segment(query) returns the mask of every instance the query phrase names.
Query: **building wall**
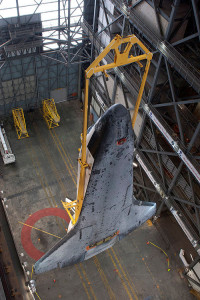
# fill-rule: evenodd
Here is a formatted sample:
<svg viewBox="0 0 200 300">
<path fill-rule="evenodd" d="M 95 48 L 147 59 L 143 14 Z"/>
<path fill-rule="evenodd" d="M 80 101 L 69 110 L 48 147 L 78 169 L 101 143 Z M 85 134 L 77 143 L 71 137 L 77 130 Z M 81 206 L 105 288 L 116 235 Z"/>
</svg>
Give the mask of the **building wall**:
<svg viewBox="0 0 200 300">
<path fill-rule="evenodd" d="M 67 66 L 63 64 L 47 58 L 37 55 L 39 56 L 30 56 L 9 60 L 0 71 L 0 115 L 10 115 L 12 108 L 21 107 L 25 110 L 28 110 L 40 106 L 42 99 L 51 97 L 51 91 L 55 91 L 57 89 L 65 88 L 66 90 L 65 100 L 76 96 L 78 92 L 78 65 L 71 65 L 69 70 L 67 70 Z M 59 60 L 61 60 L 58 54 L 47 55 Z M 67 82 L 70 83 L 67 89 Z M 69 76 L 69 80 L 67 80 L 67 76 Z"/>
</svg>

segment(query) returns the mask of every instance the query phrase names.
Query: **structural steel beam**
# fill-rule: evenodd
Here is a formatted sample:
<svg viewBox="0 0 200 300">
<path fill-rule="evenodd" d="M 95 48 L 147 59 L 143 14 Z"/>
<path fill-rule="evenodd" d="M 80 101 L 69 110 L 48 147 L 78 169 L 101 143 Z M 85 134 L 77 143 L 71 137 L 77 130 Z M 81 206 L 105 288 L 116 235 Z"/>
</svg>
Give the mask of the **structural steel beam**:
<svg viewBox="0 0 200 300">
<path fill-rule="evenodd" d="M 123 14 L 120 15 L 111 22 L 100 31 L 95 35 L 98 36 L 104 31 L 116 22 L 122 17 L 123 17 Z"/>
<path fill-rule="evenodd" d="M 170 182 L 171 178 L 167 180 L 166 185 L 163 184 L 167 197 L 171 198 L 173 204 L 173 194 L 179 198 L 176 192 L 176 182 L 180 187 L 181 180 L 187 181 L 187 188 L 190 188 L 192 193 L 191 202 L 184 200 L 187 202 L 174 203 L 172 213 L 187 235 L 196 247 L 196 242 L 197 236 L 193 235 L 194 231 L 188 223 L 186 230 L 184 225 L 189 221 L 182 225 L 178 211 L 182 211 L 193 223 L 199 232 L 199 220 L 197 215 L 199 212 L 198 204 L 199 200 L 195 198 L 193 185 L 194 183 L 191 174 L 192 173 L 199 184 L 200 180 L 199 165 L 195 158 L 195 156 L 190 154 L 191 147 L 198 135 L 199 130 L 197 126 L 189 147 L 185 148 L 185 138 L 182 126 L 182 117 L 178 105 L 195 103 L 199 103 L 198 96 L 194 99 L 180 99 L 177 98 L 171 70 L 171 65 L 180 75 L 198 92 L 200 92 L 200 73 L 182 57 L 167 41 L 163 41 L 150 31 L 132 10 L 130 14 L 130 21 L 141 36 L 144 36 L 160 53 L 159 59 L 157 63 L 155 63 L 157 75 L 157 79 L 159 75 L 159 71 L 157 67 L 161 68 L 162 57 L 164 57 L 169 80 L 166 81 L 170 86 L 172 97 L 172 102 L 155 104 L 155 107 L 152 103 L 157 100 L 157 97 L 154 101 L 154 92 L 157 81 L 156 77 L 154 77 L 154 85 L 149 94 L 147 99 L 143 94 L 142 107 L 144 111 L 145 121 L 148 120 L 154 134 L 156 146 L 156 150 L 146 149 L 140 149 L 140 151 L 148 153 L 153 153 L 157 154 L 156 169 L 163 177 L 166 177 L 162 170 L 162 155 L 166 157 L 166 155 L 177 156 L 182 160 L 175 174 L 173 173 L 174 179 Z M 154 108 L 172 106 L 174 108 L 178 125 L 180 129 L 181 141 L 179 141 L 177 135 L 175 136 L 173 131 L 162 118 L 160 113 Z M 137 83 L 132 84 L 131 76 L 121 67 L 114 70 L 120 80 L 133 96 L 133 98 L 138 90 Z M 175 152 L 163 151 L 159 147 L 159 146 L 156 134 L 157 129 L 161 132 Z M 170 38 L 177 9 L 180 1 L 178 0 L 172 4 L 176 4 L 172 8 L 166 38 Z M 127 16 L 128 8 L 121 2 L 117 0 L 112 1 L 117 9 L 120 7 L 120 12 Z M 196 217 L 194 221 L 193 216 L 184 204 L 192 205 L 190 206 L 194 207 Z M 181 174 L 184 164 L 187 166 L 189 172 L 188 179 L 185 174 Z M 149 108 L 151 112 L 149 115 L 144 106 L 149 99 Z M 143 138 L 145 122 L 143 122 L 143 126 L 140 132 L 140 140 Z M 99 50 L 101 46 L 101 42 L 96 39 L 94 43 Z M 185 38 L 184 41 L 199 36 L 195 34 Z M 149 166 L 149 170 L 152 171 L 155 166 Z M 138 145 L 144 146 L 144 143 L 139 141 Z M 141 173 L 141 180 L 145 179 Z M 119 27 L 123 28 L 121 21 Z M 146 1 L 152 5 L 152 1 Z M 109 62 L 110 58 L 108 56 L 107 61 Z M 195 238 L 191 239 L 191 234 Z M 162 124 L 162 128 L 158 125 Z M 154 129 L 154 125 L 158 128 Z M 151 156 L 147 155 L 151 160 Z M 168 183 L 170 187 L 166 187 Z M 145 189 L 144 185 L 141 187 Z M 92 38 L 89 33 L 90 39 Z"/>
<path fill-rule="evenodd" d="M 199 14 L 197 5 L 196 0 L 192 0 L 192 4 L 195 18 L 195 20 L 197 28 L 199 39 L 200 41 L 200 27 Z"/>
<path fill-rule="evenodd" d="M 186 151 L 182 149 L 181 148 L 175 139 L 173 138 L 172 137 L 166 129 L 153 112 L 148 106 L 147 104 L 145 105 L 144 106 L 144 110 L 145 110 L 147 114 L 157 127 L 162 133 L 167 140 L 170 145 L 178 155 L 182 161 L 188 168 L 192 173 L 198 182 L 200 183 L 200 178 L 199 167 L 195 167 L 198 166 L 198 164 L 194 159 L 190 158 L 184 153 Z M 195 136 L 193 135 L 194 138 L 191 140 L 186 153 L 187 153 L 190 151 L 191 147 L 191 141 L 194 142 L 197 133 L 196 132 Z M 198 132 L 200 128 L 200 124 L 198 124 Z"/>
<path fill-rule="evenodd" d="M 143 21 L 135 14 L 133 10 L 131 10 L 130 15 L 130 21 L 133 26 L 138 30 L 139 30 L 141 34 L 145 36 L 150 43 L 161 53 L 184 79 L 200 94 L 200 73 L 196 69 L 196 68 L 189 63 L 170 43 L 161 39 L 145 25 Z M 122 14 L 127 15 L 127 9 L 123 3 L 119 0 L 111 0 L 118 9 L 120 10 Z M 176 11 L 176 7 L 174 7 L 172 11 Z M 178 0 L 175 1 L 176 5 L 178 4 Z"/>
<path fill-rule="evenodd" d="M 193 158 L 195 157 L 190 157 L 185 155 L 184 145 L 182 145 L 180 141 L 178 146 L 178 144 L 177 143 L 169 132 L 169 127 L 156 111 L 151 104 L 147 105 L 147 100 L 145 96 L 143 94 L 143 98 L 141 102 L 141 105 L 145 113 L 154 123 L 169 143 L 174 150 L 189 169 L 197 180 L 199 183 L 200 181 L 199 165 L 198 162 Z M 131 79 L 125 70 L 119 68 L 115 68 L 114 71 L 130 92 L 133 96 L 137 95 L 138 91 L 136 85 L 134 85 Z M 92 31 L 86 23 L 85 21 L 84 23 L 82 23 L 83 30 L 87 33 L 89 38 L 93 41 L 94 41 L 94 37 L 91 31 Z M 143 138 L 142 137 L 143 132 L 143 128 L 145 125 L 144 118 L 143 117 L 143 122 L 140 130 L 140 134 L 138 138 L 139 139 Z M 98 50 L 102 47 L 101 43 L 96 37 L 95 40 L 95 44 Z M 110 61 L 110 59 L 108 56 L 107 60 Z M 196 138 L 196 133 L 195 136 L 193 135 L 194 138 Z"/>
<path fill-rule="evenodd" d="M 111 32 L 109 23 L 108 18 L 108 17 L 105 6 L 104 0 L 102 0 L 102 2 L 104 13 L 106 19 L 106 23 L 107 23 L 110 36 L 111 38 Z"/>
<path fill-rule="evenodd" d="M 190 99 L 192 100 L 180 101 L 178 100 L 177 102 L 177 100 L 174 102 L 161 103 L 157 104 L 152 104 L 152 106 L 156 108 L 161 107 L 171 106 L 184 105 L 198 103 L 200 103 L 200 99 L 193 99 L 195 100 Z"/>
<path fill-rule="evenodd" d="M 168 63 L 165 57 L 165 63 L 168 77 L 170 86 L 171 93 L 173 102 L 176 103 L 176 98 L 174 86 L 172 75 L 171 68 Z M 182 128 L 182 126 L 179 113 L 177 106 L 175 105 L 174 107 L 177 121 L 179 130 L 180 131 L 180 135 L 182 143 L 185 144 L 184 140 L 184 136 Z"/>
<path fill-rule="evenodd" d="M 184 232 L 191 243 L 193 247 L 194 247 L 198 254 L 200 254 L 200 247 L 198 244 L 196 237 L 192 234 L 190 229 L 188 228 L 188 224 L 186 225 L 185 221 L 187 221 L 183 219 L 183 216 L 179 215 L 178 211 L 177 210 L 172 203 L 171 199 L 170 198 L 164 191 L 159 183 L 159 180 L 157 180 L 154 173 L 149 166 L 144 156 L 137 150 L 136 149 L 135 154 L 137 160 L 140 164 L 148 177 L 163 200 L 163 201 L 169 209 Z"/>
<path fill-rule="evenodd" d="M 165 39 L 168 40 L 169 40 L 171 33 L 174 23 L 175 16 L 180 2 L 180 0 L 175 0 L 172 5 L 172 9 L 170 15 L 168 26 L 167 25 L 167 30 L 165 35 Z"/>
<path fill-rule="evenodd" d="M 117 89 L 117 87 L 118 79 L 116 75 L 114 78 L 114 83 L 112 95 L 111 103 L 114 104 L 115 102 L 116 95 Z"/>
</svg>

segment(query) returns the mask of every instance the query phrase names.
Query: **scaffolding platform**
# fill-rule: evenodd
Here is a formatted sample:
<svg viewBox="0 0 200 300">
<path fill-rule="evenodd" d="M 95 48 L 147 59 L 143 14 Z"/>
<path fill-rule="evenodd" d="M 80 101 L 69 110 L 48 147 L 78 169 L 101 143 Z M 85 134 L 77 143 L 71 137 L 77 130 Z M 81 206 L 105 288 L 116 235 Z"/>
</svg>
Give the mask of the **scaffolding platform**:
<svg viewBox="0 0 200 300">
<path fill-rule="evenodd" d="M 57 111 L 54 99 L 46 99 L 44 100 L 43 101 L 43 116 L 46 122 L 49 129 L 51 129 L 59 126 L 60 118 L 60 117 Z"/>
<path fill-rule="evenodd" d="M 24 113 L 22 108 L 15 108 L 17 109 L 13 109 L 12 111 L 14 122 L 14 123 L 18 137 L 18 139 L 20 139 L 24 138 L 29 137 L 26 127 L 26 121 L 25 123 Z"/>
</svg>

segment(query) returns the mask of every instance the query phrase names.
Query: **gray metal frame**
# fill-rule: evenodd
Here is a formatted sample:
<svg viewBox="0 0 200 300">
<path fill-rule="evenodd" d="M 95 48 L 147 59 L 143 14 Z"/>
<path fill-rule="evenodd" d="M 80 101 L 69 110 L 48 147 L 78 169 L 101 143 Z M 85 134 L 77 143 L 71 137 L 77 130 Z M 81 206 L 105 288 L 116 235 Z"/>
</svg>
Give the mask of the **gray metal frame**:
<svg viewBox="0 0 200 300">
<path fill-rule="evenodd" d="M 181 4 L 180 0 L 175 0 L 168 17 L 164 12 L 160 3 L 155 1 L 138 1 L 131 7 L 125 5 L 127 1 L 111 0 L 115 6 L 114 15 L 110 13 L 103 0 L 99 2 L 106 16 L 106 28 L 99 20 L 100 33 L 105 32 L 108 36 L 113 37 L 112 31 L 110 27 L 113 23 L 117 24 L 122 36 L 131 33 L 135 33 L 154 54 L 149 74 L 154 74 L 153 79 L 148 78 L 144 95 L 141 104 L 140 113 L 142 120 L 140 131 L 136 137 L 136 149 L 139 153 L 148 167 L 149 173 L 139 165 L 134 171 L 135 176 L 134 181 L 135 194 L 140 196 L 140 199 L 153 201 L 157 193 L 160 197 L 160 204 L 158 203 L 157 215 L 159 217 L 165 205 L 171 211 L 195 248 L 199 253 L 200 227 L 200 180 L 199 174 L 200 166 L 199 162 L 200 142 L 199 136 L 200 125 L 191 112 L 190 105 L 195 105 L 200 102 L 200 74 L 192 63 L 179 52 L 182 46 L 200 37 L 199 26 L 199 13 L 196 1 L 188 1 L 190 6 L 185 16 L 177 23 L 176 16 Z M 114 79 L 113 91 L 111 93 L 111 103 L 115 103 L 117 85 L 121 88 L 124 96 L 124 102 L 127 107 L 127 97 L 132 96 L 133 106 L 138 92 L 142 70 L 138 70 L 138 66 L 128 66 L 123 68 L 119 68 L 110 74 Z M 142 2 L 146 2 L 152 6 L 155 12 L 160 36 L 151 31 L 139 17 L 135 10 Z M 189 17 L 194 19 L 196 24 L 192 33 L 176 42 L 170 42 L 175 33 Z M 91 85 L 92 95 L 96 101 L 97 93 L 102 100 L 98 100 L 98 105 L 102 107 L 109 107 L 105 91 L 99 82 L 99 78 L 95 78 L 96 83 Z M 94 32 L 85 21 L 82 25 L 85 32 L 89 37 L 98 54 L 103 45 L 99 33 Z M 177 82 L 191 90 L 193 96 L 185 98 L 180 92 Z M 160 25 L 159 14 L 168 21 L 168 26 L 164 36 Z M 165 78 L 164 84 L 158 85 L 158 79 L 161 73 Z M 165 90 L 165 101 L 161 100 L 160 94 Z M 124 23 L 121 13 L 129 23 L 129 27 Z M 113 21 L 108 23 L 108 15 Z M 107 63 L 112 58 L 107 55 Z M 154 183 L 150 174 L 154 174 Z M 141 50 L 135 49 L 136 54 Z"/>
<path fill-rule="evenodd" d="M 81 22 L 83 17 L 93 13 L 92 5 L 92 1 L 76 0 L 76 7 L 71 7 L 71 0 L 55 0 L 48 3 L 54 4 L 55 10 L 54 9 L 55 19 L 48 17 L 48 6 L 42 1 L 35 2 L 27 6 L 33 13 L 27 17 L 21 16 L 21 9 L 23 13 L 26 5 L 20 5 L 16 0 L 16 10 L 17 12 L 16 21 L 13 21 L 12 17 L 6 19 L 1 16 L 0 25 L 0 93 L 2 96 L 0 102 L 0 112 L 1 116 L 5 116 L 11 113 L 11 109 L 19 105 L 26 109 L 38 107 L 44 97 L 50 97 L 50 91 L 53 89 L 66 87 L 67 91 L 67 100 L 81 95 L 81 87 L 82 73 L 78 66 L 90 61 L 91 57 L 88 51 L 87 37 L 82 33 Z M 33 95 L 28 93 L 25 88 L 27 79 L 27 73 L 31 73 L 35 78 L 35 90 Z M 26 100 L 16 103 L 17 96 L 16 93 L 17 88 L 16 81 L 19 77 L 21 80 L 21 88 L 24 84 L 24 89 L 20 98 Z M 12 81 L 13 97 L 6 99 L 4 86 L 6 81 Z M 8 25 L 10 36 L 5 41 L 5 26 Z M 81 14 L 74 19 L 77 8 L 81 10 Z M 53 22 L 53 26 L 48 27 L 46 22 Z M 47 16 L 44 20 L 39 16 Z M 71 89 L 75 84 L 74 93 Z M 13 22 L 18 25 L 13 27 Z M 0 16 L 2 12 L 0 4 Z M 20 62 L 21 66 L 16 66 Z M 29 59 L 29 63 L 25 62 Z"/>
<path fill-rule="evenodd" d="M 78 97 L 81 98 L 82 68 L 87 63 L 93 60 L 105 46 L 102 42 L 102 34 L 106 33 L 110 40 L 114 35 L 112 31 L 113 25 L 123 37 L 130 33 L 135 33 L 154 55 L 139 112 L 142 119 L 140 130 L 136 135 L 135 152 L 135 161 L 139 156 L 138 167 L 134 167 L 134 192 L 141 200 L 158 200 L 157 217 L 161 214 L 165 206 L 170 210 L 197 251 L 199 251 L 200 229 L 200 198 L 199 175 L 200 143 L 199 139 L 200 125 L 191 112 L 191 105 L 197 105 L 200 101 L 200 73 L 193 64 L 192 56 L 188 56 L 189 50 L 194 55 L 199 53 L 192 48 L 200 37 L 199 8 L 196 0 L 188 1 L 189 8 L 179 21 L 177 14 L 182 3 L 180 0 L 174 0 L 169 13 L 166 12 L 162 6 L 163 1 L 146 0 L 138 0 L 131 7 L 131 1 L 112 0 L 115 7 L 112 15 L 107 8 L 105 0 L 85 1 L 77 0 L 77 8 L 84 2 L 84 8 L 81 15 L 73 22 L 73 9 L 67 11 L 67 5 L 70 9 L 71 0 L 56 0 L 57 24 L 49 28 L 33 27 L 31 32 L 22 32 L 18 44 L 14 43 L 16 30 L 0 46 L 0 52 L 7 55 L 0 55 L 0 75 L 1 108 L 5 115 L 16 103 L 19 96 L 16 87 L 16 78 L 21 77 L 20 88 L 24 87 L 23 100 L 27 109 L 32 105 L 37 107 L 43 97 L 49 97 L 50 91 L 55 87 L 68 86 L 67 94 L 70 99 L 69 87 L 77 81 Z M 131 111 L 135 103 L 144 69 L 136 65 L 117 68 L 108 74 L 114 79 L 113 89 L 110 93 L 108 84 L 104 76 L 92 78 L 90 84 L 90 102 L 94 113 L 100 115 L 112 104 L 116 102 L 116 91 L 119 87 L 122 91 L 124 104 Z M 157 33 L 151 30 L 140 18 L 137 13 L 137 7 L 145 3 L 152 7 L 156 15 Z M 184 25 L 185 21 L 192 18 L 193 22 L 193 28 L 188 35 L 173 42 L 173 38 Z M 34 83 L 34 90 L 31 100 L 26 90 L 28 76 L 35 76 Z M 11 82 L 13 93 L 8 106 L 6 100 L 5 80 Z M 32 23 L 43 1 L 39 1 L 34 12 L 29 18 L 27 25 Z M 104 25 L 97 19 L 100 6 L 105 14 L 106 21 Z M 185 97 L 180 90 L 180 85 L 192 91 L 191 95 Z M 161 24 L 160 15 L 169 23 L 164 34 Z M 16 0 L 17 15 L 19 26 L 21 21 L 20 6 Z M 139 55 L 141 50 L 138 46 L 133 49 L 135 55 Z M 109 63 L 113 58 L 111 52 L 106 58 Z M 161 85 L 158 81 L 161 74 L 165 79 Z M 83 15 L 88 20 L 92 19 L 89 24 L 81 19 Z M 83 33 L 81 37 L 75 35 L 83 28 Z M 62 17 L 62 7 L 66 13 Z M 57 49 L 52 47 L 57 43 Z M 188 51 L 183 51 L 186 46 Z M 75 70 L 73 74 L 71 70 Z"/>
</svg>

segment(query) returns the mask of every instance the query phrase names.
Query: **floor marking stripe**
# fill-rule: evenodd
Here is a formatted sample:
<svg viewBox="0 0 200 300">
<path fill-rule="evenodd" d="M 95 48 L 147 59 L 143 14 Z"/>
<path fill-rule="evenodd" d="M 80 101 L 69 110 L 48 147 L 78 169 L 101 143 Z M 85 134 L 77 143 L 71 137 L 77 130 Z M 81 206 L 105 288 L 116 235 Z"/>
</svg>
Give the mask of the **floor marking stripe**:
<svg viewBox="0 0 200 300">
<path fill-rule="evenodd" d="M 40 170 L 42 174 L 42 169 L 40 165 L 37 157 L 35 155 L 35 159 L 34 160 L 32 145 L 31 140 L 30 142 L 30 148 L 27 147 L 27 151 L 29 155 L 31 158 L 36 174 L 39 179 L 40 182 L 43 190 L 46 195 L 48 201 L 50 206 L 53 207 L 57 207 L 57 205 L 55 201 L 54 196 L 52 194 L 51 189 L 50 189 L 43 173 L 43 175 L 40 174 Z M 56 221 L 57 225 L 60 227 L 61 231 L 62 229 L 60 226 L 59 220 L 56 216 Z M 29 148 L 30 150 L 31 154 L 29 152 Z M 50 197 L 48 194 L 49 191 Z"/>
<path fill-rule="evenodd" d="M 110 286 L 106 276 L 102 268 L 101 267 L 100 263 L 96 255 L 95 257 L 93 257 L 94 262 L 101 278 L 108 292 L 109 296 L 111 300 L 116 299 L 116 298 L 113 291 L 112 292 L 112 288 Z"/>
<path fill-rule="evenodd" d="M 57 135 L 53 129 L 50 133 L 57 148 L 62 158 L 69 173 L 76 187 L 76 185 L 75 181 L 73 177 L 74 176 L 76 180 L 76 176 L 73 165 L 70 162 L 71 159 L 69 153 L 67 157 L 67 155 Z M 102 282 L 103 280 L 104 285 L 108 284 L 109 286 L 106 276 L 103 271 L 103 273 L 105 277 L 101 276 Z M 69 164 L 71 169 L 73 173 L 73 175 L 70 171 L 69 167 L 68 166 L 68 162 Z M 62 153 L 59 147 L 59 144 L 62 150 L 64 152 Z M 88 275 L 86 273 L 84 274 L 83 272 L 84 277 Z M 111 289 L 110 285 L 107 289 Z M 57 145 L 56 140 L 56 138 L 58 143 Z M 65 160 L 66 157 L 67 161 Z M 63 157 L 65 156 L 65 158 Z M 69 159 L 68 157 L 69 155 Z M 111 299 L 113 299 L 112 297 Z M 64 156 L 63 155 L 64 153 Z M 100 266 L 100 263 L 99 264 Z"/>
<path fill-rule="evenodd" d="M 64 155 L 69 163 L 70 167 L 71 167 L 72 171 L 74 174 L 75 178 L 77 177 L 77 173 L 73 165 L 73 163 L 70 157 L 70 156 L 63 147 L 63 146 L 58 136 L 59 135 L 57 135 L 55 130 L 51 131 L 53 132 L 59 144 L 62 151 L 63 151 Z"/>
<path fill-rule="evenodd" d="M 89 300 L 92 298 L 90 296 L 88 290 L 82 276 L 80 271 L 77 265 L 75 265 L 77 272 L 80 278 L 85 291 L 87 295 Z"/>
<path fill-rule="evenodd" d="M 107 286 L 107 290 L 111 290 L 112 291 L 111 287 L 110 287 L 107 279 L 105 274 L 102 269 L 101 269 L 100 262 L 98 263 L 99 267 L 102 271 L 104 273 L 101 273 L 102 276 L 100 276 L 102 281 L 103 281 L 104 285 Z M 53 131 L 50 132 L 56 146 L 57 147 L 62 158 L 63 159 L 68 171 L 69 171 L 67 163 L 63 157 L 63 156 L 59 148 L 59 147 L 56 142 L 53 134 Z M 62 148 L 62 150 L 69 163 L 70 163 L 68 158 L 67 159 L 67 155 L 63 147 Z M 114 298 L 112 298 L 114 294 L 111 294 L 114 292 L 110 292 L 109 296 L 110 296 L 112 300 Z M 74 174 L 74 169 L 72 165 L 70 164 L 71 168 Z M 62 147 L 61 143 L 58 138 L 57 136 L 57 140 L 58 142 Z M 72 179 L 73 174 L 70 171 L 70 175 Z M 98 271 L 99 271 L 97 265 L 96 266 Z M 56 136 L 55 132 L 54 130 L 54 133 Z M 69 153 L 68 156 L 70 157 Z M 103 274 L 104 274 L 104 276 L 102 275 Z M 73 181 L 74 183 L 74 180 Z"/>
<path fill-rule="evenodd" d="M 44 149 L 44 153 L 45 153 L 50 163 L 51 167 L 52 170 L 55 175 L 56 180 L 60 186 L 62 191 L 63 191 L 63 195 L 65 198 L 67 194 L 68 194 L 66 189 L 63 183 L 59 173 L 58 172 L 58 171 L 52 158 L 50 152 L 45 144 L 42 139 L 39 131 L 40 130 L 35 130 L 37 131 L 38 136 L 42 149 Z M 62 220 L 63 225 L 64 229 L 66 229 L 65 227 L 64 220 Z M 37 129 L 37 125 L 35 125 L 35 128 Z"/>
<path fill-rule="evenodd" d="M 75 171 L 74 173 L 74 168 L 70 162 L 69 160 L 71 160 L 70 157 L 70 156 L 68 153 L 69 158 L 68 158 L 66 153 L 64 149 L 61 144 L 60 140 L 59 139 L 57 135 L 57 140 L 62 149 L 63 152 L 69 163 L 72 170 L 76 177 Z M 107 290 L 111 290 L 112 291 L 112 290 L 110 286 L 109 285 L 108 281 L 105 274 L 101 268 L 101 267 L 99 267 L 102 271 L 104 275 L 104 277 L 102 274 L 101 278 L 105 286 L 108 285 Z M 115 295 L 114 298 L 113 297 L 114 294 L 110 296 L 111 298 L 111 299 L 115 299 Z M 52 134 L 52 138 L 54 138 L 53 134 L 53 130 L 51 133 L 52 133 L 51 136 Z M 73 175 L 70 171 L 70 176 L 72 177 Z M 57 147 L 58 148 L 59 146 L 55 143 Z M 63 157 L 61 154 L 62 160 L 63 158 Z M 55 130 L 54 133 L 56 136 Z M 59 150 L 60 154 L 62 153 Z M 65 160 L 64 158 L 65 163 L 66 162 L 67 163 Z M 112 294 L 113 292 L 111 292 L 111 293 Z M 53 141 L 55 142 L 55 140 Z M 99 265 L 100 266 L 100 262 Z M 67 169 L 68 171 L 68 168 Z M 73 181 L 74 183 L 74 180 Z"/>
<path fill-rule="evenodd" d="M 138 300 L 138 299 L 137 295 L 130 282 L 125 271 L 124 270 L 117 256 L 115 251 L 114 250 L 112 246 L 111 250 L 113 253 L 114 257 L 118 264 L 124 276 L 124 277 L 126 280 L 133 294 L 135 299 Z M 134 287 L 136 290 L 135 286 Z"/>
<path fill-rule="evenodd" d="M 124 288 L 127 293 L 127 296 L 128 294 L 130 300 L 133 300 L 132 296 L 122 276 L 120 272 L 116 273 L 118 274 L 124 287 Z M 111 259 L 112 262 L 114 267 L 115 267 L 116 270 L 117 268 L 117 266 L 110 252 L 110 249 L 106 250 L 106 251 Z"/>
<path fill-rule="evenodd" d="M 71 177 L 73 182 L 74 182 L 74 183 L 76 187 L 76 182 L 73 177 L 70 170 L 69 165 L 68 167 L 67 163 L 64 158 L 63 154 L 60 149 L 58 145 L 55 140 L 55 138 L 51 131 L 50 132 L 50 133 L 57 148 L 60 154 L 67 169 Z"/>
<path fill-rule="evenodd" d="M 37 260 L 41 258 L 44 254 L 44 253 L 36 248 L 33 244 L 31 239 L 31 235 L 32 227 L 37 221 L 46 216 L 56 216 L 64 219 L 68 224 L 70 220 L 65 210 L 58 208 L 45 208 L 34 213 L 26 220 L 25 224 L 27 224 L 22 227 L 21 236 L 21 242 L 24 249 L 29 256 L 35 260 Z M 30 227 L 28 226 L 27 225 L 30 225 Z"/>
<path fill-rule="evenodd" d="M 57 135 L 55 134 L 55 130 L 53 135 L 53 131 L 50 132 L 51 135 L 53 139 L 54 142 L 61 156 L 61 157 L 65 164 L 65 166 L 66 166 L 67 170 L 68 170 L 69 174 L 71 176 L 73 182 L 74 182 L 76 188 L 77 185 L 76 185 L 76 182 L 75 179 L 77 179 L 75 177 L 76 175 L 74 171 L 74 169 L 69 160 L 69 158 L 67 156 L 66 152 L 65 152 L 64 148 L 62 147 L 61 142 L 59 140 L 57 136 L 57 141 L 58 141 L 59 145 L 56 142 L 54 134 Z M 83 268 L 81 269 L 82 273 L 87 282 L 88 281 L 88 278 L 87 275 L 85 271 Z M 94 298 L 96 299 L 96 297 L 93 290 L 93 288 L 90 286 L 90 290 L 92 295 L 93 295 Z M 69 167 L 68 167 L 68 163 L 69 163 L 70 166 L 72 171 L 73 171 L 73 173 L 71 173 Z M 61 146 L 63 153 L 61 151 L 59 147 L 59 145 Z M 65 156 L 67 158 L 68 162 L 65 159 L 64 157 Z M 68 154 L 69 157 L 71 156 Z M 63 156 L 63 153 L 64 153 L 64 156 Z M 74 173 L 74 174 L 73 174 Z"/>
<path fill-rule="evenodd" d="M 124 263 L 123 262 L 122 257 L 121 259 L 121 263 L 126 274 L 127 274 L 131 284 L 132 284 L 135 290 L 137 296 L 138 292 L 137 289 L 134 283 L 133 282 L 133 281 Z M 120 253 L 118 252 L 116 248 L 115 249 L 116 255 L 118 255 L 118 257 L 121 257 Z"/>
<path fill-rule="evenodd" d="M 93 296 L 95 300 L 97 300 L 97 298 L 94 292 L 92 285 L 91 285 L 87 275 L 82 264 L 82 263 L 79 264 L 81 271 L 82 269 L 82 272 L 84 276 L 87 281 L 87 282 L 89 285 L 91 293 Z"/>
<path fill-rule="evenodd" d="M 40 142 L 41 145 L 42 143 L 45 152 L 48 157 L 49 160 L 51 164 L 51 167 L 53 171 L 56 176 L 56 179 L 61 188 L 63 192 L 63 193 L 67 195 L 67 190 L 60 177 L 60 175 L 59 175 L 53 160 L 49 151 L 45 144 L 42 141 L 41 143 L 41 138 L 39 137 Z M 83 276 L 85 279 L 85 275 L 84 273 L 82 278 L 81 272 L 78 268 L 77 264 L 76 266 L 76 269 L 85 291 L 88 297 L 88 299 L 91 299 L 86 286 L 83 280 Z M 61 156 L 63 161 L 63 157 L 62 154 L 57 145 L 53 136 L 54 135 L 51 135 L 53 139 L 54 143 L 59 151 L 59 152 Z M 74 178 L 73 180 L 72 175 L 67 166 L 65 162 L 65 166 L 67 167 L 67 170 L 73 181 L 75 184 Z M 50 133 L 52 133 L 51 131 Z M 57 175 L 58 173 L 58 177 Z M 38 135 L 39 136 L 39 133 Z M 76 187 L 76 184 L 75 185 Z"/>
<path fill-rule="evenodd" d="M 35 227 L 19 221 L 17 222 L 19 223 L 26 226 L 30 227 L 34 229 L 42 232 L 49 235 L 53 236 L 57 238 L 62 239 L 62 237 L 57 236 L 48 232 Z"/>
</svg>

